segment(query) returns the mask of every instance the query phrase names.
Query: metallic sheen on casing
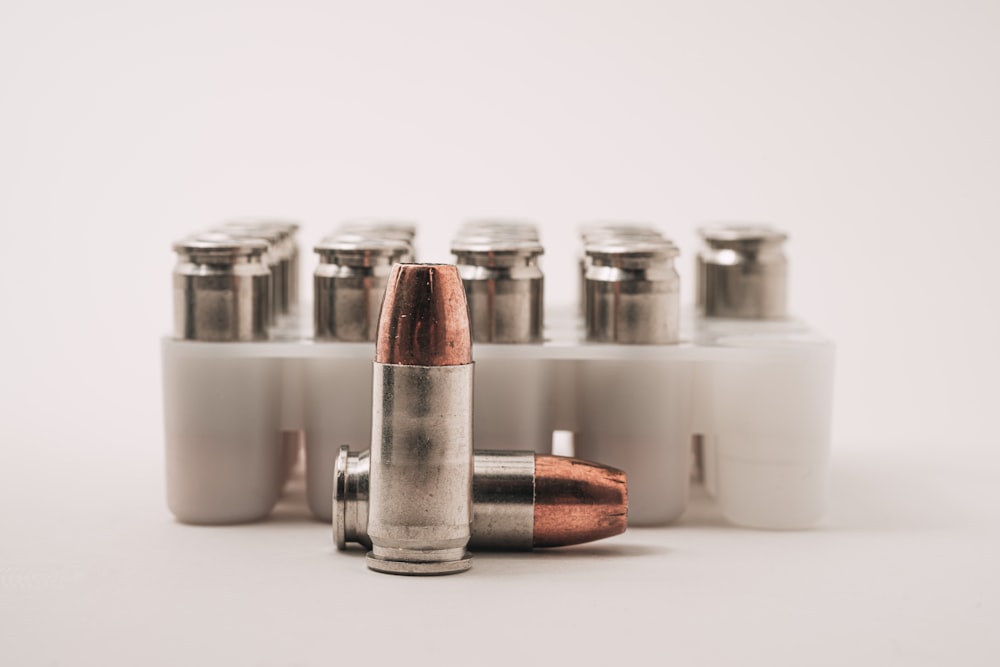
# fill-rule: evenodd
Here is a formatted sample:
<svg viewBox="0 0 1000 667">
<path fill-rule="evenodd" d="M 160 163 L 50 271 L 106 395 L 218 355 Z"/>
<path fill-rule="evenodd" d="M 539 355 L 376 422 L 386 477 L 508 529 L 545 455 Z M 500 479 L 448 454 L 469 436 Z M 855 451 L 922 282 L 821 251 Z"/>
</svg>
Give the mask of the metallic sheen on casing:
<svg viewBox="0 0 1000 667">
<path fill-rule="evenodd" d="M 533 547 L 535 472 L 535 454 L 531 451 L 483 451 L 475 452 L 473 484 L 473 514 L 469 547 L 478 550 L 529 550 Z M 369 452 L 351 453 L 345 444 L 341 449 L 336 463 L 333 507 L 334 539 L 337 549 L 344 549 L 348 543 L 358 543 L 371 548 L 368 532 Z"/>
<path fill-rule="evenodd" d="M 788 236 L 766 225 L 743 224 L 707 227 L 698 230 L 705 243 L 697 258 L 697 305 L 706 317 L 753 319 L 783 319 L 786 315 L 787 263 L 781 246 Z"/>
<path fill-rule="evenodd" d="M 462 571 L 471 567 L 471 558 L 465 549 L 470 537 L 472 466 L 472 410 L 473 364 L 442 366 L 395 365 L 374 362 L 372 437 L 368 531 L 372 544 L 367 566 L 378 571 L 402 574 L 440 574 Z"/>
<path fill-rule="evenodd" d="M 641 241 L 645 240 L 658 241 L 664 240 L 662 236 L 656 229 L 649 225 L 641 223 L 615 221 L 591 222 L 579 228 L 580 239 L 583 245 L 580 254 L 579 264 L 578 313 L 583 314 L 586 308 L 586 271 L 590 264 L 590 260 L 584 249 L 588 246 L 599 242 L 616 241 Z"/>
<path fill-rule="evenodd" d="M 334 479 L 333 516 L 334 542 L 338 549 L 343 550 L 348 542 L 359 543 L 370 549 L 371 542 L 368 536 L 369 487 L 370 459 L 368 450 L 358 453 L 351 453 L 348 445 L 341 445 L 335 465 Z"/>
<path fill-rule="evenodd" d="M 296 312 L 299 298 L 299 286 L 300 254 L 296 236 L 300 225 L 291 221 L 274 218 L 262 218 L 246 217 L 227 221 L 215 229 L 220 232 L 247 238 L 262 238 L 271 244 L 268 255 L 272 271 L 272 296 L 273 307 L 272 319 L 280 315 Z"/>
<path fill-rule="evenodd" d="M 402 240 L 380 239 L 366 239 L 346 240 L 334 238 L 319 243 L 315 248 L 321 259 L 314 273 L 314 335 L 316 339 L 346 341 L 375 341 L 380 306 L 392 265 L 404 259 L 411 251 L 409 244 Z"/>
<path fill-rule="evenodd" d="M 588 341 L 607 343 L 640 344 L 675 344 L 679 337 L 679 276 L 672 262 L 679 252 L 670 241 L 637 240 L 609 241 L 588 244 L 585 250 L 588 258 L 585 278 L 585 320 Z"/>
<path fill-rule="evenodd" d="M 278 316 L 289 313 L 289 285 L 291 278 L 291 255 L 287 233 L 276 227 L 248 220 L 229 221 L 215 228 L 211 232 L 243 239 L 259 239 L 268 242 L 268 249 L 264 259 L 271 272 L 271 323 L 275 325 Z"/>
<path fill-rule="evenodd" d="M 299 224 L 291 221 L 277 219 L 273 220 L 268 219 L 258 222 L 278 229 L 283 235 L 282 242 L 282 254 L 286 261 L 284 290 L 282 295 L 286 313 L 297 313 L 300 296 L 300 253 L 297 235 Z"/>
<path fill-rule="evenodd" d="M 267 338 L 272 306 L 271 273 L 264 261 L 269 245 L 263 240 L 230 237 L 222 234 L 208 234 L 178 242 L 173 247 L 179 258 L 173 272 L 174 316 L 174 337 L 178 339 L 219 342 L 263 340 Z"/>
<path fill-rule="evenodd" d="M 472 544 L 475 549 L 508 550 L 530 550 L 534 543 L 535 479 L 535 455 L 533 451 L 521 452 L 515 451 L 484 450 L 475 452 L 474 461 Z"/>
<path fill-rule="evenodd" d="M 529 343 L 542 341 L 543 332 L 543 300 L 544 278 L 537 259 L 543 252 L 543 247 L 535 240 L 519 239 L 495 240 L 491 238 L 470 236 L 453 241 L 452 248 L 464 285 L 469 308 L 473 342 L 494 343 Z"/>
<path fill-rule="evenodd" d="M 373 549 L 366 555 L 369 569 L 394 574 L 444 574 L 465 571 L 473 560 L 466 550 L 472 519 L 472 408 L 473 374 L 472 346 L 466 297 L 457 266 L 440 264 L 396 264 L 389 275 L 380 313 L 375 345 L 369 491 L 369 534 Z"/>
</svg>

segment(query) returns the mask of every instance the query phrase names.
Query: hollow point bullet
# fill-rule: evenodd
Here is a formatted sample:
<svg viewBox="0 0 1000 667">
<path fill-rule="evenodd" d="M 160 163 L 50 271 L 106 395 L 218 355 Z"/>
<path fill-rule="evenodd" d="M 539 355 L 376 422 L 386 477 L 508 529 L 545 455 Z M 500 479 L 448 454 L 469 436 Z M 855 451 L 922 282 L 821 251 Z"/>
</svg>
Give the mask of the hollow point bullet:
<svg viewBox="0 0 1000 667">
<path fill-rule="evenodd" d="M 464 287 L 456 266 L 440 264 L 396 264 L 390 273 L 377 325 L 373 384 L 372 441 L 370 462 L 368 532 L 373 546 L 367 558 L 368 568 L 385 573 L 419 575 L 456 573 L 471 568 L 471 557 L 467 551 L 472 517 L 472 404 L 473 370 L 470 325 Z"/>
<path fill-rule="evenodd" d="M 565 546 L 593 541 L 624 533 L 627 523 L 627 480 L 624 472 L 608 466 L 573 458 L 536 454 L 530 451 L 499 451 L 479 450 L 474 454 L 473 512 L 470 547 L 479 550 L 529 550 L 533 548 Z M 369 452 L 352 453 L 345 444 L 340 450 L 335 469 L 333 506 L 334 540 L 338 549 L 345 549 L 348 543 L 371 544 L 368 534 Z"/>
</svg>

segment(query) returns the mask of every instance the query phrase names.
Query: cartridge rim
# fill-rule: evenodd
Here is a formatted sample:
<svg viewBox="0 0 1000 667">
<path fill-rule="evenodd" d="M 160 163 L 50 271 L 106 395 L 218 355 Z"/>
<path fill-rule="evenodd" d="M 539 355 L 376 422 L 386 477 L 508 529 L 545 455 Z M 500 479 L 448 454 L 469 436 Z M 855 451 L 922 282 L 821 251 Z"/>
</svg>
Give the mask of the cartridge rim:
<svg viewBox="0 0 1000 667">
<path fill-rule="evenodd" d="M 228 222 L 213 228 L 211 231 L 221 233 L 240 238 L 256 238 L 263 239 L 274 245 L 280 244 L 290 236 L 290 233 L 283 230 L 275 226 L 258 225 Z"/>
<path fill-rule="evenodd" d="M 517 255 L 531 255 L 535 256 L 544 254 L 544 248 L 538 240 L 514 238 L 498 238 L 485 235 L 478 235 L 457 238 L 451 243 L 451 253 L 456 254 L 494 254 Z"/>
<path fill-rule="evenodd" d="M 660 259 L 667 260 L 678 256 L 680 251 L 674 243 L 666 239 L 622 239 L 611 238 L 585 244 L 585 254 L 593 260 L 637 259 Z"/>
<path fill-rule="evenodd" d="M 346 550 L 346 533 L 347 481 L 348 459 L 350 451 L 349 445 L 342 445 L 339 450 L 335 465 L 333 508 L 334 542 L 338 550 Z"/>
<path fill-rule="evenodd" d="M 461 238 L 467 236 L 487 236 L 500 239 L 521 239 L 539 241 L 539 230 L 537 224 L 530 221 L 497 219 L 475 219 L 464 222 L 459 229 L 457 237 Z"/>
<path fill-rule="evenodd" d="M 770 241 L 779 242 L 788 239 L 788 234 L 766 223 L 721 223 L 719 224 L 707 225 L 699 228 L 698 233 L 706 242 L 766 242 Z"/>
<path fill-rule="evenodd" d="M 368 552 L 366 559 L 367 565 L 370 569 L 384 573 L 405 575 L 428 576 L 457 573 L 469 570 L 472 565 L 472 556 L 467 551 L 462 559 L 441 561 L 417 562 L 382 559 L 376 556 L 372 552 Z"/>
<path fill-rule="evenodd" d="M 336 227 L 335 234 L 342 232 L 351 233 L 368 233 L 380 237 L 392 236 L 398 238 L 403 238 L 412 241 L 417 234 L 417 225 L 411 221 L 373 218 L 348 219 Z"/>
<path fill-rule="evenodd" d="M 211 232 L 186 238 L 174 243 L 172 248 L 176 253 L 194 258 L 210 258 L 218 260 L 260 256 L 264 255 L 270 248 L 270 244 L 265 240 L 253 237 L 240 237 L 217 232 Z"/>
<path fill-rule="evenodd" d="M 223 227 L 242 228 L 260 229 L 271 228 L 278 229 L 287 233 L 292 234 L 296 233 L 300 228 L 300 224 L 294 221 L 278 218 L 269 218 L 241 217 L 226 220 L 222 225 Z"/>
<path fill-rule="evenodd" d="M 622 221 L 594 221 L 578 226 L 578 235 L 585 240 L 600 239 L 610 237 L 633 238 L 649 238 L 653 239 L 664 238 L 662 233 L 653 226 L 645 223 Z"/>
<path fill-rule="evenodd" d="M 393 238 L 373 237 L 352 234 L 348 235 L 328 237 L 319 241 L 314 247 L 314 252 L 324 256 L 345 254 L 356 255 L 369 255 L 374 254 L 390 256 L 394 254 L 409 252 L 412 247 L 406 240 Z"/>
<path fill-rule="evenodd" d="M 530 220 L 519 218 L 491 217 L 479 217 L 465 220 L 462 224 L 462 228 L 494 228 L 517 229 L 537 229 L 538 224 Z"/>
</svg>

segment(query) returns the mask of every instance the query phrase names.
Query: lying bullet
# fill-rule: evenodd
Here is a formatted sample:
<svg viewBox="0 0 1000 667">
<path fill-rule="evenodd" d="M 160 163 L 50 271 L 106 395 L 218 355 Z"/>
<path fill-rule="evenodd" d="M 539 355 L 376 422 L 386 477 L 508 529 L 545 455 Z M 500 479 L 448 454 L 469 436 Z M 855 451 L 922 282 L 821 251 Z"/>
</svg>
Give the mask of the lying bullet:
<svg viewBox="0 0 1000 667">
<path fill-rule="evenodd" d="M 620 534 L 627 529 L 627 483 L 625 473 L 614 468 L 574 458 L 535 454 L 530 451 L 503 451 L 479 450 L 474 455 L 473 506 L 470 547 L 477 550 L 530 550 L 536 547 L 553 547 L 584 543 Z M 338 549 L 345 550 L 347 543 L 371 544 L 367 531 L 368 519 L 369 452 L 352 453 L 346 444 L 340 450 L 335 469 L 333 502 L 334 540 Z"/>
<path fill-rule="evenodd" d="M 472 407 L 473 373 L 471 333 L 464 287 L 456 266 L 439 264 L 396 264 L 391 271 L 378 320 L 373 380 L 372 441 L 370 463 L 368 531 L 373 547 L 366 560 L 370 569 L 391 574 L 449 574 L 469 569 L 472 560 L 467 551 L 472 515 Z"/>
</svg>

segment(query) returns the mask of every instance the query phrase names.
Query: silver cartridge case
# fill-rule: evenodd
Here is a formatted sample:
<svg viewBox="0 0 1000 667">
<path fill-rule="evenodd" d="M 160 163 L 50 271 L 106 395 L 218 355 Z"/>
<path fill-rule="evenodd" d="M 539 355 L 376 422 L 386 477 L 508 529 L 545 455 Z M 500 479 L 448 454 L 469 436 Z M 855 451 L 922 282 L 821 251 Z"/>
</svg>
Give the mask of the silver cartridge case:
<svg viewBox="0 0 1000 667">
<path fill-rule="evenodd" d="M 269 260 L 273 277 L 272 286 L 274 309 L 274 317 L 291 313 L 298 303 L 298 250 L 295 235 L 298 226 L 294 223 L 284 222 L 275 220 L 246 218 L 229 221 L 218 227 L 217 231 L 237 236 L 252 238 L 262 238 L 270 243 Z"/>
<path fill-rule="evenodd" d="M 535 475 L 535 452 L 484 450 L 476 452 L 474 457 L 473 512 L 470 545 L 472 549 L 503 550 L 527 550 L 532 548 L 534 543 Z"/>
<path fill-rule="evenodd" d="M 175 243 L 173 247 L 179 258 L 173 272 L 174 316 L 174 337 L 178 339 L 221 342 L 262 340 L 267 339 L 272 307 L 271 272 L 264 259 L 270 245 L 262 239 L 238 238 L 222 234 L 207 234 Z"/>
<path fill-rule="evenodd" d="M 585 277 L 585 320 L 588 341 L 608 343 L 641 344 L 675 344 L 679 337 L 679 277 L 673 262 L 679 252 L 676 246 L 665 240 L 609 240 L 587 244 L 585 250 L 588 260 Z"/>
<path fill-rule="evenodd" d="M 544 315 L 544 277 L 537 260 L 544 252 L 542 245 L 536 240 L 507 238 L 495 239 L 489 236 L 465 236 L 454 241 L 451 248 L 462 278 L 468 303 L 473 341 L 487 343 L 528 343 L 539 342 L 543 339 Z"/>
<path fill-rule="evenodd" d="M 531 451 L 476 451 L 474 459 L 473 509 L 469 547 L 478 550 L 531 550 L 534 538 L 535 454 Z M 341 447 L 336 466 L 333 504 L 334 541 L 339 549 L 344 549 L 348 543 L 358 543 L 370 548 L 372 543 L 368 535 L 369 452 L 351 453 L 346 445 Z"/>
<path fill-rule="evenodd" d="M 766 225 L 752 224 L 733 224 L 707 227 L 698 230 L 705 244 L 697 256 L 697 306 L 706 317 L 754 319 L 780 319 L 786 317 L 787 263 L 782 246 L 788 235 Z"/>
<path fill-rule="evenodd" d="M 612 221 L 591 222 L 579 227 L 579 238 L 581 243 L 579 252 L 578 313 L 584 314 L 586 306 L 586 271 L 590 263 L 589 258 L 585 251 L 587 245 L 616 240 L 621 241 L 638 241 L 647 240 L 657 242 L 665 239 L 654 227 L 640 223 Z"/>
<path fill-rule="evenodd" d="M 357 237 L 333 237 L 314 246 L 320 261 L 314 273 L 314 337 L 319 340 L 358 341 L 375 341 L 380 306 L 392 265 L 403 260 L 411 251 L 409 244 L 402 240 L 361 238 Z"/>
<path fill-rule="evenodd" d="M 279 244 L 281 240 L 281 233 L 276 230 L 265 231 L 241 225 L 231 225 L 227 224 L 216 227 L 203 236 L 217 234 L 242 239 L 254 239 L 266 241 L 268 247 L 263 259 L 271 274 L 270 288 L 271 294 L 270 324 L 275 325 L 277 317 L 285 312 L 284 289 L 287 268 L 282 263 L 282 250 Z"/>
<path fill-rule="evenodd" d="M 368 532 L 373 546 L 367 562 L 371 569 L 396 574 L 443 574 L 467 570 L 472 564 L 466 549 L 470 536 L 472 465 L 472 411 L 473 365 L 434 366 L 396 365 L 374 362 L 371 466 Z"/>
<path fill-rule="evenodd" d="M 282 253 L 288 260 L 287 264 L 288 268 L 285 283 L 284 294 L 288 312 L 297 312 L 301 293 L 300 277 L 301 265 L 301 255 L 297 236 L 300 225 L 295 222 L 277 219 L 273 220 L 266 219 L 260 221 L 260 224 L 270 225 L 283 233 L 284 237 L 282 241 Z"/>
</svg>

